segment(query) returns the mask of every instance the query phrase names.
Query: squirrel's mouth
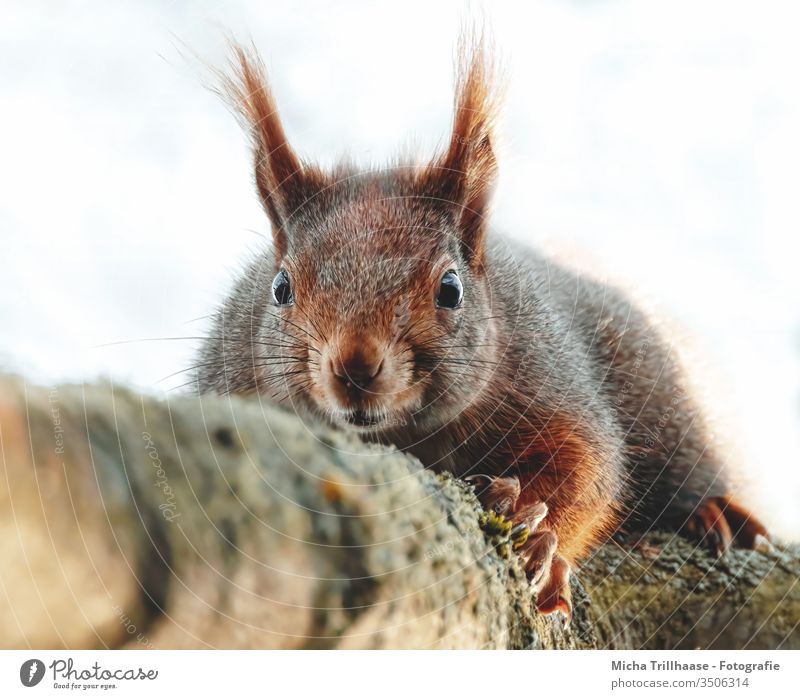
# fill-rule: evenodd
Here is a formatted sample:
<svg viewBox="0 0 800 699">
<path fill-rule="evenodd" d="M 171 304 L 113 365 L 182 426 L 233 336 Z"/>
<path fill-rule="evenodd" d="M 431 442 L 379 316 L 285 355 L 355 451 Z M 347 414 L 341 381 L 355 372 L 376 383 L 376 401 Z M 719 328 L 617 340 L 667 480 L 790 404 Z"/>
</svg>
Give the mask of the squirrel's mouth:
<svg viewBox="0 0 800 699">
<path fill-rule="evenodd" d="M 376 411 L 361 409 L 338 409 L 333 412 L 334 421 L 343 426 L 361 432 L 367 432 L 387 429 L 393 426 L 404 425 L 405 421 L 402 417 L 390 413 L 386 411 Z"/>
</svg>

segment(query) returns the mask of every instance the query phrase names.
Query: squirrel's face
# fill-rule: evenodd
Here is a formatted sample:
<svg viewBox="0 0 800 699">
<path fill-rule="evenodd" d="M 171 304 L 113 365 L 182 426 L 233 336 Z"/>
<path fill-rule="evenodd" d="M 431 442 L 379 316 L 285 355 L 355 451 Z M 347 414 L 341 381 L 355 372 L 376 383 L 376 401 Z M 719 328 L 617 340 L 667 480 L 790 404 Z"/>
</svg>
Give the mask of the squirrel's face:
<svg viewBox="0 0 800 699">
<path fill-rule="evenodd" d="M 485 220 L 496 172 L 491 130 L 496 104 L 491 83 L 491 61 L 480 40 L 473 46 L 462 44 L 452 131 L 446 148 L 423 167 L 398 166 L 371 173 L 358 173 L 344 167 L 327 172 L 301 161 L 288 143 L 259 57 L 236 47 L 235 76 L 223 79 L 223 90 L 249 130 L 253 141 L 256 186 L 272 225 L 273 249 L 265 258 L 253 303 L 265 312 L 254 319 L 251 346 L 256 389 L 279 400 L 302 404 L 336 422 L 364 430 L 389 431 L 407 426 L 428 428 L 453 418 L 480 394 L 491 373 L 494 323 L 491 317 L 491 290 L 484 273 Z"/>
<path fill-rule="evenodd" d="M 440 424 L 458 414 L 480 393 L 491 353 L 490 289 L 482 273 L 471 267 L 461 252 L 461 241 L 449 220 L 419 196 L 384 197 L 369 182 L 352 198 L 328 204 L 326 213 L 297 217 L 289 234 L 289 246 L 269 284 L 269 303 L 261 336 L 254 346 L 283 345 L 269 352 L 272 359 L 261 367 L 260 382 L 286 402 L 300 404 L 336 424 L 372 433 Z"/>
</svg>

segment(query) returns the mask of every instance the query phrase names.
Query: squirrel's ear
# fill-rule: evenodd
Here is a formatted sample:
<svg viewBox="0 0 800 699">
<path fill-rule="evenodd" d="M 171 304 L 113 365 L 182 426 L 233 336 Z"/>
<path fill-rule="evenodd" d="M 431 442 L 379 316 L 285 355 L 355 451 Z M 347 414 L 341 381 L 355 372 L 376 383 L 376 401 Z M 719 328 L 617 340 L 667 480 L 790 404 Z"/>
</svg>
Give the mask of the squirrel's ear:
<svg viewBox="0 0 800 699">
<path fill-rule="evenodd" d="M 452 204 L 461 237 L 464 256 L 473 268 L 480 267 L 483 258 L 488 210 L 497 175 L 497 164 L 493 148 L 493 127 L 499 104 L 492 56 L 482 35 L 476 38 L 472 32 L 464 32 L 459 43 L 457 72 L 452 133 L 447 150 L 435 159 L 427 173 L 438 185 L 437 195 Z"/>
<path fill-rule="evenodd" d="M 294 212 L 303 205 L 309 195 L 309 187 L 316 174 L 315 170 L 304 165 L 288 143 L 267 78 L 263 62 L 254 48 L 247 49 L 232 43 L 233 55 L 230 72 L 221 76 L 222 94 L 243 122 L 252 137 L 255 174 L 255 180 L 262 204 L 271 221 L 274 242 L 278 259 L 283 257 L 287 251 L 290 220 Z"/>
</svg>

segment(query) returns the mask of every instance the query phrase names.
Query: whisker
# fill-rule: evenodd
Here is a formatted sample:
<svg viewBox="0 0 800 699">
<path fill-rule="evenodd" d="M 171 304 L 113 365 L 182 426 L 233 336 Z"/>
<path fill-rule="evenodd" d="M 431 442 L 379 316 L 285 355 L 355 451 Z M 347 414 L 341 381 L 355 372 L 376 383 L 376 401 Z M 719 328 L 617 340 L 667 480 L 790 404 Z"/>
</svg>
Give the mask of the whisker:
<svg viewBox="0 0 800 699">
<path fill-rule="evenodd" d="M 185 368 L 174 372 L 160 379 L 159 379 L 154 383 L 159 384 L 169 379 L 179 375 L 190 371 L 194 371 L 202 367 L 207 366 L 212 366 L 218 363 L 215 361 L 210 361 L 208 362 L 202 362 Z"/>
<path fill-rule="evenodd" d="M 291 359 L 287 361 L 278 359 L 275 360 L 265 361 L 258 360 L 258 358 L 253 358 L 259 362 L 256 364 L 255 360 L 251 366 L 254 368 L 260 368 L 270 366 L 289 366 L 298 364 L 302 364 L 305 362 L 301 359 Z"/>
<path fill-rule="evenodd" d="M 308 313 L 299 306 L 295 306 L 299 312 L 301 312 L 307 320 L 309 322 L 319 335 L 321 335 L 324 341 L 327 342 L 327 338 L 314 321 Z"/>
<path fill-rule="evenodd" d="M 265 315 L 268 315 L 292 326 L 304 333 L 310 336 L 318 342 L 321 342 L 320 338 L 317 337 L 306 328 L 304 328 L 290 320 L 277 314 L 271 313 L 265 310 Z M 290 334 L 294 339 L 298 340 L 300 339 Z M 282 329 L 283 332 L 287 332 L 289 334 L 285 329 Z"/>
<path fill-rule="evenodd" d="M 204 340 L 209 338 L 202 336 L 177 336 L 175 337 L 156 337 L 132 339 L 117 341 L 95 345 L 90 348 L 93 349 L 108 347 L 131 344 L 139 342 L 172 341 Z"/>
</svg>

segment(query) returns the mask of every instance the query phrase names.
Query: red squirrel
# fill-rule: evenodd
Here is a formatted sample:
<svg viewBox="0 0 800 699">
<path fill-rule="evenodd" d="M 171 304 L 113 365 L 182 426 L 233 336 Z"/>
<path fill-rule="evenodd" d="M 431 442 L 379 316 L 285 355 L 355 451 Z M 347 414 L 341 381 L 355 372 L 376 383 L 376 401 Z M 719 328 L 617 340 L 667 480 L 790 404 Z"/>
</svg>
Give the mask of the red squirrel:
<svg viewBox="0 0 800 699">
<path fill-rule="evenodd" d="M 255 256 L 215 316 L 211 332 L 201 350 L 196 375 L 199 391 L 260 394 L 274 402 L 416 455 L 425 466 L 471 480 L 484 506 L 527 528 L 528 538 L 518 552 L 534 588 L 539 612 L 571 614 L 569 573 L 579 560 L 616 531 L 662 528 L 683 532 L 722 553 L 733 543 L 749 549 L 768 533 L 761 523 L 731 497 L 729 477 L 670 345 L 652 321 L 623 292 L 586 278 L 490 230 L 487 218 L 497 173 L 492 134 L 498 103 L 492 57 L 483 38 L 462 39 L 459 53 L 452 132 L 444 149 L 423 166 L 404 161 L 365 171 L 344 163 L 327 171 L 301 160 L 286 139 L 262 62 L 254 50 L 234 46 L 233 70 L 224 77 L 224 94 L 252 137 L 256 189 L 272 227 L 272 245 Z"/>
</svg>

